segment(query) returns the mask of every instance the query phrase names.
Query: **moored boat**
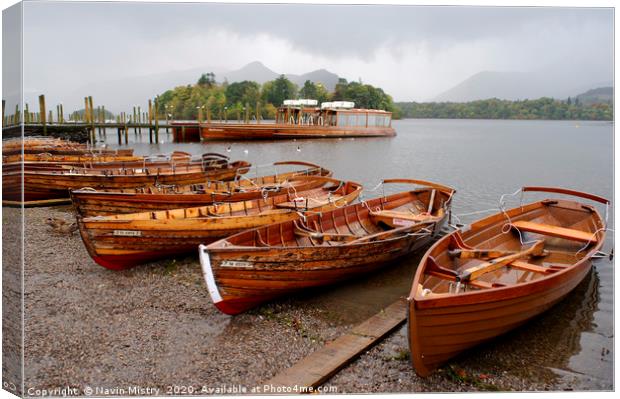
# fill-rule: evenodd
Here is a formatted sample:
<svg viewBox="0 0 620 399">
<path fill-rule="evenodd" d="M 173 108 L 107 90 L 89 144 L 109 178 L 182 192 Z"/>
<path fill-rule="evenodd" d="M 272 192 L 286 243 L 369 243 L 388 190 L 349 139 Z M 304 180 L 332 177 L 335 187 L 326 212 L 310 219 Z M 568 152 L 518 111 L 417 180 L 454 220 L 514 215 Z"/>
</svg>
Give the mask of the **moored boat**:
<svg viewBox="0 0 620 399">
<path fill-rule="evenodd" d="M 208 290 L 216 307 L 226 314 L 238 314 L 263 302 L 300 290 L 336 283 L 377 269 L 422 247 L 435 237 L 447 219 L 454 189 L 425 181 L 406 179 L 391 179 L 383 182 L 422 185 L 422 188 L 373 199 L 325 212 L 245 231 L 218 241 L 207 246 L 200 245 L 199 256 Z"/>
<path fill-rule="evenodd" d="M 61 198 L 69 198 L 71 189 L 91 188 L 96 189 L 109 189 L 132 188 L 151 185 L 182 185 L 202 183 L 209 179 L 218 180 L 234 179 L 240 169 L 245 170 L 250 164 L 244 161 L 239 161 L 229 164 L 224 168 L 206 169 L 202 164 L 183 164 L 170 166 L 150 168 L 101 169 L 79 168 L 64 171 L 52 170 L 38 170 L 18 171 L 3 173 L 3 200 L 22 201 L 22 177 L 24 201 L 28 201 Z"/>
<path fill-rule="evenodd" d="M 282 221 L 300 218 L 303 212 L 324 212 L 349 204 L 357 198 L 363 187 L 357 183 L 341 181 L 332 178 L 313 176 L 296 176 L 289 180 L 315 180 L 325 182 L 325 186 L 304 191 L 295 190 L 269 198 L 189 208 L 108 216 L 83 217 L 77 216 L 78 225 L 82 239 L 90 255 L 98 264 L 111 269 L 122 269 L 153 260 L 170 256 L 195 252 L 199 244 L 212 242 L 220 238 L 251 228 Z"/>
<path fill-rule="evenodd" d="M 274 166 L 303 166 L 304 169 L 267 176 L 262 176 L 251 178 L 236 179 L 232 181 L 210 181 L 192 185 L 150 186 L 136 188 L 109 190 L 72 190 L 71 195 L 72 201 L 77 214 L 84 216 L 110 215 L 201 206 L 221 202 L 235 202 L 254 199 L 265 198 L 285 193 L 289 190 L 303 191 L 322 186 L 325 182 L 317 180 L 288 180 L 294 176 L 318 176 L 329 177 L 333 174 L 328 170 L 314 164 L 297 161 L 274 162 Z M 247 172 L 247 167 L 241 172 Z"/>
<path fill-rule="evenodd" d="M 353 102 L 342 101 L 326 102 L 319 107 L 316 100 L 285 100 L 284 105 L 277 110 L 275 123 L 238 123 L 206 122 L 200 124 L 202 140 L 268 140 L 302 138 L 376 137 L 383 136 L 395 136 L 395 131 L 391 124 L 392 113 L 384 110 L 368 109 L 356 109 Z"/>
<path fill-rule="evenodd" d="M 550 308 L 571 292 L 590 271 L 592 258 L 602 246 L 606 232 L 605 223 L 596 208 L 576 201 L 564 199 L 546 199 L 504 211 L 475 222 L 466 230 L 458 230 L 442 238 L 428 250 L 417 269 L 409 298 L 408 322 L 409 344 L 413 365 L 419 375 L 426 376 L 449 359 L 464 351 L 513 329 Z M 564 194 L 609 204 L 607 199 L 594 195 L 561 188 L 537 187 L 523 187 L 523 192 L 533 191 Z"/>
</svg>

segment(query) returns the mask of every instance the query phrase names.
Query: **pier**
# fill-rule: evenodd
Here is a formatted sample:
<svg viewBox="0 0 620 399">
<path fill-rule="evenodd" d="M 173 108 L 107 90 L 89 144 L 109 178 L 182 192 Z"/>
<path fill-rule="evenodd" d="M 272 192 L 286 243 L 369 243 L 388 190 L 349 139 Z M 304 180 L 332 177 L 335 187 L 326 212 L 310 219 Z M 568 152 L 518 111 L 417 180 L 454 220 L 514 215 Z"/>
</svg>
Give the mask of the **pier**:
<svg viewBox="0 0 620 399">
<path fill-rule="evenodd" d="M 24 109 L 20 110 L 18 104 L 12 114 L 7 114 L 5 99 L 2 103 L 2 129 L 3 137 L 20 137 L 23 131 L 23 135 L 37 135 L 62 137 L 76 141 L 95 143 L 98 137 L 106 137 L 108 129 L 115 129 L 117 133 L 118 143 L 128 143 L 128 136 L 131 129 L 135 135 L 142 134 L 143 129 L 149 133 L 149 142 L 154 143 L 159 142 L 159 135 L 162 128 L 167 134 L 172 126 L 170 114 L 160 115 L 157 110 L 159 103 L 158 98 L 148 101 L 147 111 L 143 112 L 139 106 L 133 108 L 132 113 L 120 112 L 114 119 L 106 118 L 109 113 L 104 106 L 94 107 L 92 96 L 84 97 L 84 112 L 72 112 L 65 118 L 63 104 L 56 105 L 56 112 L 46 109 L 45 95 L 39 95 L 39 112 L 32 112 L 28 104 L 24 104 Z"/>
</svg>

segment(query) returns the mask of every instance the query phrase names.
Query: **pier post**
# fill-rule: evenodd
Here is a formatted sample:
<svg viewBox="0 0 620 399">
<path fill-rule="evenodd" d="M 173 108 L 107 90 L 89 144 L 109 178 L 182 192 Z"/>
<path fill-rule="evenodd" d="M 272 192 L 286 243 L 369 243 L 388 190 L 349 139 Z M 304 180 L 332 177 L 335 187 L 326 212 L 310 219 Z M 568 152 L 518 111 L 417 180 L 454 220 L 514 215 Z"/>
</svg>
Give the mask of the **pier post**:
<svg viewBox="0 0 620 399">
<path fill-rule="evenodd" d="M 244 121 L 246 124 L 249 123 L 249 114 L 250 110 L 249 107 L 249 103 L 246 102 L 245 104 L 245 108 Z"/>
<path fill-rule="evenodd" d="M 2 103 L 2 123 L 3 127 L 7 126 L 7 124 L 5 120 L 5 110 L 6 102 L 3 98 Z"/>
<path fill-rule="evenodd" d="M 138 132 L 141 136 L 141 125 L 143 121 L 141 111 L 141 107 L 139 106 L 137 107 L 138 127 Z"/>
<path fill-rule="evenodd" d="M 53 124 L 53 114 L 52 110 L 49 110 L 48 121 L 49 124 Z"/>
<path fill-rule="evenodd" d="M 149 99 L 148 104 L 148 117 L 149 137 L 149 142 L 152 143 L 153 143 L 153 138 L 152 119 L 152 101 L 153 100 Z"/>
<path fill-rule="evenodd" d="M 136 106 L 133 106 L 133 119 L 132 121 L 134 125 L 134 135 L 137 136 L 137 125 L 136 120 L 137 122 L 136 111 Z"/>
<path fill-rule="evenodd" d="M 259 124 L 260 122 L 260 101 L 257 101 L 256 106 L 256 123 Z"/>
<path fill-rule="evenodd" d="M 84 97 L 84 104 L 85 104 L 83 116 L 83 121 L 88 127 L 89 115 L 89 106 L 88 97 Z M 94 146 L 94 141 L 93 134 L 87 127 L 89 135 L 89 140 Z"/>
<path fill-rule="evenodd" d="M 168 109 L 168 105 L 166 105 L 165 108 L 165 114 L 166 130 L 166 134 L 169 134 L 169 118 Z"/>
<path fill-rule="evenodd" d="M 95 131 L 95 124 L 94 115 L 93 100 L 92 96 L 88 96 L 89 112 L 90 122 L 91 126 L 92 142 L 93 146 L 94 146 L 96 142 Z"/>
<path fill-rule="evenodd" d="M 27 103 L 25 103 L 24 106 L 24 122 L 25 124 L 30 123 L 31 118 L 30 117 L 29 107 Z M 4 119 L 4 113 L 3 115 L 3 121 Z M 4 112 L 4 107 L 3 110 Z"/>
<path fill-rule="evenodd" d="M 64 108 L 62 103 L 61 102 L 59 106 L 60 114 L 60 119 L 61 123 L 63 123 L 65 122 L 64 117 Z"/>
<path fill-rule="evenodd" d="M 159 96 L 156 96 L 155 100 L 154 101 L 154 109 L 155 129 L 155 143 L 159 143 L 158 137 L 159 131 L 159 117 L 158 112 L 159 100 Z"/>
<path fill-rule="evenodd" d="M 46 117 L 45 100 L 45 96 L 40 94 L 39 98 L 40 114 L 41 121 L 43 125 L 43 134 L 47 136 L 47 129 L 45 117 Z"/>
<path fill-rule="evenodd" d="M 124 111 L 123 113 L 124 131 L 125 144 L 127 145 L 128 143 L 128 130 L 127 119 L 127 115 Z"/>
</svg>

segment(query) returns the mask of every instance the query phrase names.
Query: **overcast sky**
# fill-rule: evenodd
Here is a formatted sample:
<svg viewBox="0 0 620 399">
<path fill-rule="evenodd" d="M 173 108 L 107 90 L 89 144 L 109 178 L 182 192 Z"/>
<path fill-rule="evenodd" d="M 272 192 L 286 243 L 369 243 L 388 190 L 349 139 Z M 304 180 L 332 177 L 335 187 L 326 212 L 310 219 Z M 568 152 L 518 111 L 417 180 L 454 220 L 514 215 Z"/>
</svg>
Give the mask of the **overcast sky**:
<svg viewBox="0 0 620 399">
<path fill-rule="evenodd" d="M 613 77 L 613 9 L 384 6 L 266 5 L 208 4 L 27 2 L 24 7 L 24 88 L 26 92 L 53 93 L 59 97 L 95 80 L 101 81 L 203 67 L 207 70 L 233 70 L 257 59 L 278 73 L 302 73 L 324 68 L 350 80 L 361 78 L 364 82 L 382 87 L 397 100 L 423 100 L 431 98 L 480 71 L 545 71 L 549 73 L 568 68 L 575 69 L 575 80 L 607 81 Z"/>
</svg>

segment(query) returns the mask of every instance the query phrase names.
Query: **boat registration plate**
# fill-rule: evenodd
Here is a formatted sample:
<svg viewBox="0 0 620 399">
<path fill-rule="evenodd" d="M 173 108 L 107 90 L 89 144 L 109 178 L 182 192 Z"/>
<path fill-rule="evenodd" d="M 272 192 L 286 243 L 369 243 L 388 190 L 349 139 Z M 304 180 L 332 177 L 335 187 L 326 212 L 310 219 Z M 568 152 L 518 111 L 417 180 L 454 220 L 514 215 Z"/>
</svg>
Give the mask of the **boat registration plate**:
<svg viewBox="0 0 620 399">
<path fill-rule="evenodd" d="M 396 226 L 411 226 L 415 224 L 416 222 L 412 220 L 402 219 L 398 218 L 394 218 L 393 220 L 393 224 Z"/>
<path fill-rule="evenodd" d="M 228 260 L 226 261 L 222 261 L 221 266 L 224 267 L 241 267 L 248 268 L 252 267 L 252 263 L 251 262 L 241 261 L 232 261 Z"/>
<path fill-rule="evenodd" d="M 142 234 L 142 232 L 140 231 L 126 230 L 114 230 L 113 233 L 114 236 L 141 236 Z"/>
</svg>

